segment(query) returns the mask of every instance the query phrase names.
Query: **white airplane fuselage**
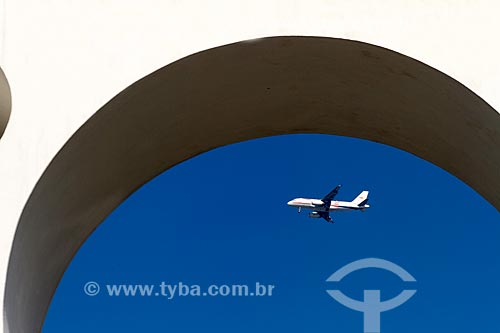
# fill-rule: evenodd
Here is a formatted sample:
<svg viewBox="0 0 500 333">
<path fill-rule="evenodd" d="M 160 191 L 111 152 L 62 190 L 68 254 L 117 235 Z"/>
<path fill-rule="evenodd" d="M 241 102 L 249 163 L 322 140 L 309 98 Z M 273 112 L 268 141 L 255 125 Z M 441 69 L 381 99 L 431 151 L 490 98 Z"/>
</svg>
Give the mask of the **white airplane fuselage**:
<svg viewBox="0 0 500 333">
<path fill-rule="evenodd" d="M 359 210 L 363 210 L 371 207 L 367 204 L 360 206 L 352 202 L 340 201 L 332 201 L 328 210 L 326 207 L 323 207 L 324 204 L 322 200 L 318 199 L 299 198 L 295 198 L 287 203 L 289 207 L 290 206 L 295 207 L 301 209 L 305 209 L 324 212 L 329 211 L 342 211 Z"/>
<path fill-rule="evenodd" d="M 333 223 L 333 220 L 329 212 L 346 211 L 364 211 L 371 206 L 367 205 L 368 199 L 369 191 L 365 190 L 360 193 L 355 199 L 349 202 L 343 201 L 333 200 L 338 193 L 342 185 L 338 185 L 321 199 L 296 198 L 288 202 L 288 206 L 297 207 L 300 214 L 302 208 L 303 209 L 313 210 L 309 214 L 309 218 L 322 218 L 328 222 Z"/>
</svg>

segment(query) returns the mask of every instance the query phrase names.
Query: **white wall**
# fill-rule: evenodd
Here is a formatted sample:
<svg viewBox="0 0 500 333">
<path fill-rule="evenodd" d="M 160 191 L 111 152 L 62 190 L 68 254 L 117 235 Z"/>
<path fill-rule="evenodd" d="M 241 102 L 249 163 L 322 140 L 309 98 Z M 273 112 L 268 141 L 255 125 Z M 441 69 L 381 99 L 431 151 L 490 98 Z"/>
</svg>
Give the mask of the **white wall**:
<svg viewBox="0 0 500 333">
<path fill-rule="evenodd" d="M 500 67 L 497 62 L 500 57 L 500 47 L 496 31 L 500 31 L 500 5 L 493 1 L 415 1 L 268 1 L 218 1 L 106 0 L 0 0 L 0 64 L 8 78 L 12 90 L 13 106 L 10 122 L 0 144 L 0 294 L 3 302 L 3 291 L 9 252 L 18 218 L 27 199 L 37 180 L 54 155 L 77 128 L 106 102 L 123 89 L 146 74 L 175 60 L 201 50 L 246 39 L 280 35 L 309 35 L 338 37 L 359 40 L 386 47 L 418 59 L 448 74 L 463 83 L 491 104 L 495 109 L 500 110 Z"/>
</svg>

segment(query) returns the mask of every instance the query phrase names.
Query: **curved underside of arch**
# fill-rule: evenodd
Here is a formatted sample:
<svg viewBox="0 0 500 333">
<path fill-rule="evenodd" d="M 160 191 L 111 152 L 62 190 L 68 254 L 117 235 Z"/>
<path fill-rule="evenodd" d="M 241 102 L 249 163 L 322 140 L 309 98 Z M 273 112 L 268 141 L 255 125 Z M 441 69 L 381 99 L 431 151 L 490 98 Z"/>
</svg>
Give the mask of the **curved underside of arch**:
<svg viewBox="0 0 500 333">
<path fill-rule="evenodd" d="M 71 259 L 88 236 L 121 202 L 142 185 L 169 168 L 192 157 L 220 146 L 265 136 L 300 133 L 324 133 L 361 138 L 390 145 L 412 153 L 444 169 L 464 181 L 500 210 L 500 152 L 500 116 L 494 109 L 460 83 L 423 63 L 389 50 L 360 42 L 329 38 L 307 37 L 274 37 L 222 46 L 195 54 L 168 65 L 133 84 L 110 101 L 79 129 L 55 157 L 38 182 L 25 207 L 19 222 L 10 258 L 5 295 L 5 325 L 9 332 L 39 332 L 56 287 Z"/>
<path fill-rule="evenodd" d="M 0 139 L 3 135 L 7 124 L 10 117 L 11 109 L 11 93 L 9 85 L 5 75 L 0 67 Z"/>
</svg>

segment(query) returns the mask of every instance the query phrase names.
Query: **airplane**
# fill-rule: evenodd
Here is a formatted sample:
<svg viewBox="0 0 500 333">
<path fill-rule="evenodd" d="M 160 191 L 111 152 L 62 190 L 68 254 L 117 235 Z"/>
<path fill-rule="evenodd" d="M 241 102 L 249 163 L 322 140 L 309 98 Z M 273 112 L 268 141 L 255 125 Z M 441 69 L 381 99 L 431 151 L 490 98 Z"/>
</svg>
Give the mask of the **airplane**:
<svg viewBox="0 0 500 333">
<path fill-rule="evenodd" d="M 322 218 L 331 223 L 334 222 L 330 215 L 330 212 L 337 211 L 349 211 L 356 210 L 364 212 L 370 206 L 367 204 L 369 191 L 362 191 L 355 199 L 350 202 L 340 201 L 333 201 L 340 189 L 342 185 L 338 185 L 330 192 L 321 199 L 296 198 L 288 202 L 288 206 L 297 207 L 300 214 L 302 208 L 313 210 L 308 216 L 311 218 Z"/>
</svg>

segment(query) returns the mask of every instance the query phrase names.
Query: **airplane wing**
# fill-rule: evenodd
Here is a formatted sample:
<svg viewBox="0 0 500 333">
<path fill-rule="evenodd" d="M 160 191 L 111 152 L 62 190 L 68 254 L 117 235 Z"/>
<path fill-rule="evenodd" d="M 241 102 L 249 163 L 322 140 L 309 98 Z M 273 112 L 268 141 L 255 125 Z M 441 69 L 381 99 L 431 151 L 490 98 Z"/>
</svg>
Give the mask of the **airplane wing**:
<svg viewBox="0 0 500 333">
<path fill-rule="evenodd" d="M 341 187 L 341 185 L 337 185 L 335 188 L 321 199 L 324 203 L 325 208 L 326 207 L 330 207 L 331 202 L 335 197 L 339 191 Z"/>
<path fill-rule="evenodd" d="M 330 216 L 329 212 L 318 212 L 318 213 L 325 221 L 329 222 L 333 222 L 332 218 Z"/>
</svg>

